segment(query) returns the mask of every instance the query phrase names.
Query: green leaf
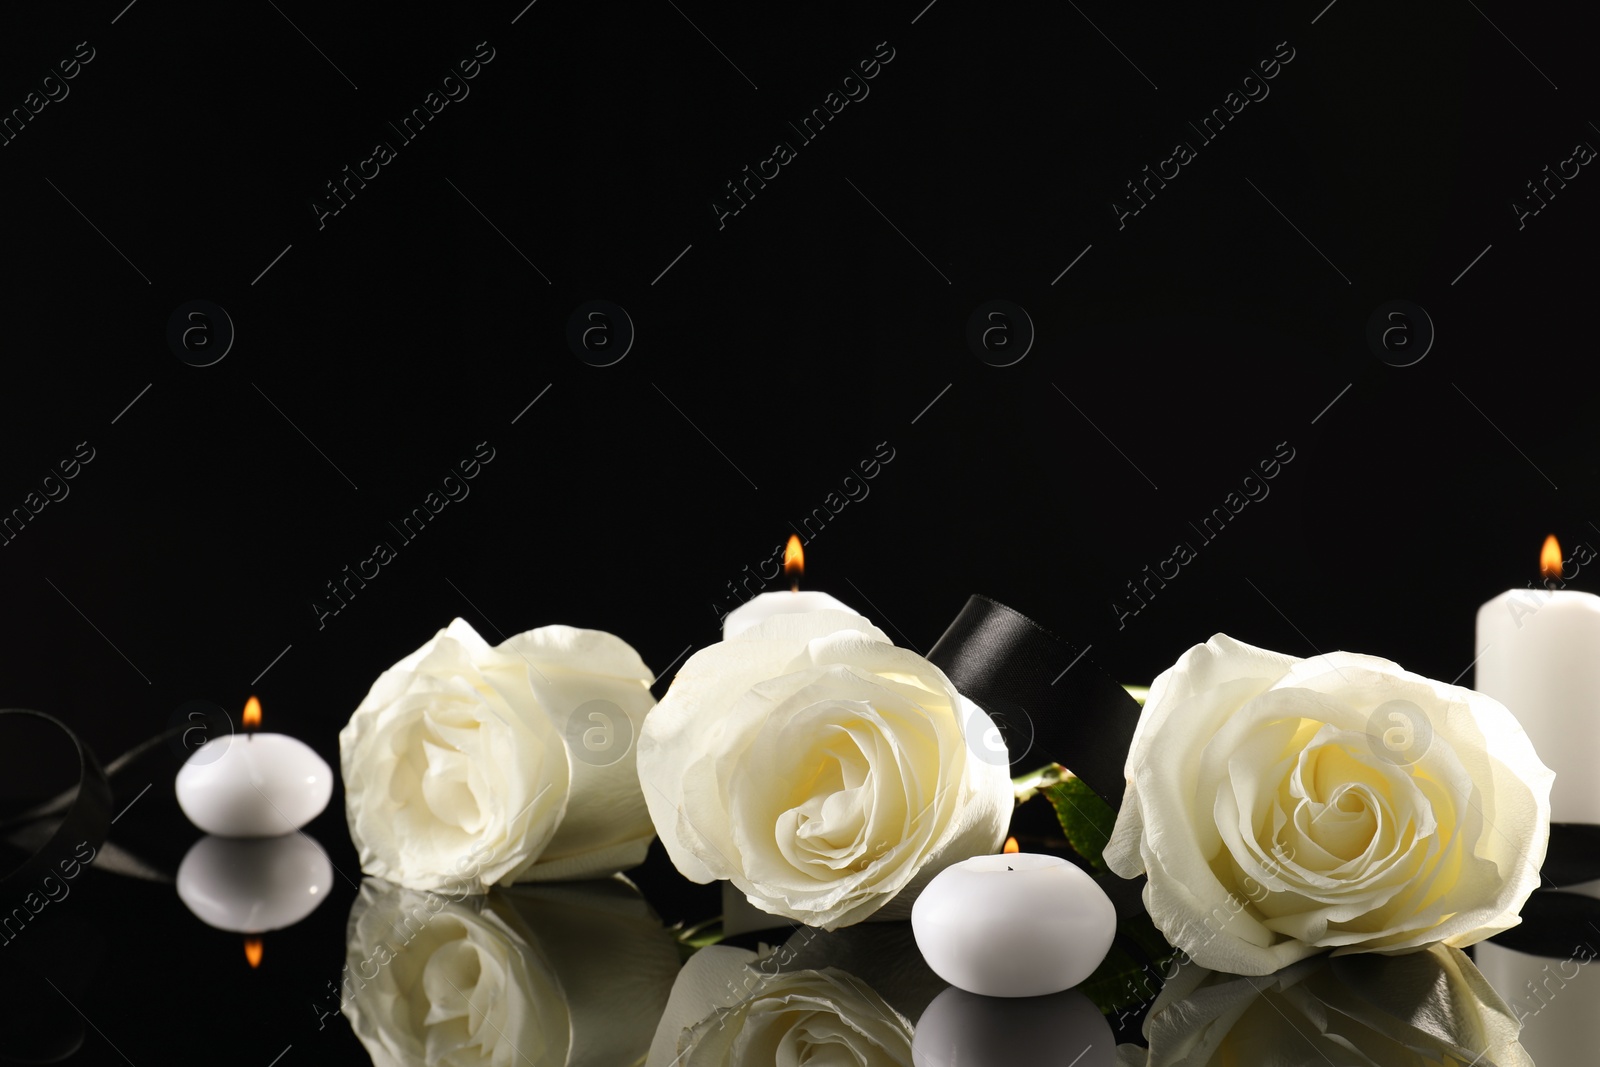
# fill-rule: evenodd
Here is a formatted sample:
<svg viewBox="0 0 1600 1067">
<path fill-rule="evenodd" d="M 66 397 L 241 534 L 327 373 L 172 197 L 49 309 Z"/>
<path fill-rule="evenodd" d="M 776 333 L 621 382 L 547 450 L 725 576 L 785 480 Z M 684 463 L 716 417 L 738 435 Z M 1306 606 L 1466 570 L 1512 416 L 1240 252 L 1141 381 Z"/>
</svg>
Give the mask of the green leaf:
<svg viewBox="0 0 1600 1067">
<path fill-rule="evenodd" d="M 1040 790 L 1068 779 L 1072 774 L 1059 764 L 1052 763 L 1012 779 L 1015 804 L 1020 805 L 1032 799 Z"/>
<path fill-rule="evenodd" d="M 715 917 L 685 929 L 680 924 L 672 930 L 675 938 L 681 962 L 686 962 L 689 957 L 702 948 L 719 943 L 726 936 L 723 927 L 723 915 Z"/>
<path fill-rule="evenodd" d="M 1097 870 L 1105 870 L 1106 866 L 1102 855 L 1116 820 L 1116 813 L 1080 779 L 1073 777 L 1042 790 L 1052 805 L 1068 841 L 1076 852 L 1085 859 Z"/>
</svg>

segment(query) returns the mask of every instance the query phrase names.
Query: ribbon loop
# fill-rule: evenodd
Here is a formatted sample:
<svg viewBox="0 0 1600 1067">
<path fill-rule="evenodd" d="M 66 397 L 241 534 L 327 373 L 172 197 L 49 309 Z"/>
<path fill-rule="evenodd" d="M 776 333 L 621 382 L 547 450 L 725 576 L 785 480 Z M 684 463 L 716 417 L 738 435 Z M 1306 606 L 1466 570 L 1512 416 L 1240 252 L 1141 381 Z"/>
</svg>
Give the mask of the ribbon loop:
<svg viewBox="0 0 1600 1067">
<path fill-rule="evenodd" d="M 1010 745 L 1012 766 L 1027 757 L 1029 767 L 1053 761 L 1069 768 L 1114 809 L 1120 806 L 1125 784 L 1123 770 L 1141 710 L 1136 701 L 1086 655 L 1089 651 L 1057 637 L 1020 613 L 986 596 L 972 595 L 927 657 L 944 671 L 961 693 L 979 704 L 991 715 Z"/>
</svg>

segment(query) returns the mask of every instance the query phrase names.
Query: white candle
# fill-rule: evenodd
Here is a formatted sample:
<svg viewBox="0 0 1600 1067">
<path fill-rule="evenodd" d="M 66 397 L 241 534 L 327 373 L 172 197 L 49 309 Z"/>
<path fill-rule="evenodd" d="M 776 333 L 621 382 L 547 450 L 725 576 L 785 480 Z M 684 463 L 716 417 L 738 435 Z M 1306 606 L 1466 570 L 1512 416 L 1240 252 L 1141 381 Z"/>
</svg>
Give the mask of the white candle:
<svg viewBox="0 0 1600 1067">
<path fill-rule="evenodd" d="M 912 913 L 913 934 L 926 962 L 942 978 L 960 989 L 986 996 L 1031 997 L 1059 992 L 1083 982 L 1105 958 L 1115 936 L 1116 912 L 1110 900 L 1090 876 L 1061 858 L 1046 855 L 1014 853 L 973 857 L 940 871 L 917 898 Z"/>
<path fill-rule="evenodd" d="M 303 834 L 260 840 L 243 840 L 209 836 L 199 839 L 182 860 L 176 878 L 177 894 L 195 915 L 211 927 L 250 935 L 288 927 L 309 915 L 329 895 L 333 874 L 331 863 L 321 849 Z"/>
<path fill-rule="evenodd" d="M 292 833 L 325 810 L 332 793 L 333 775 L 327 763 L 302 741 L 281 734 L 253 733 L 216 738 L 198 748 L 180 769 L 175 784 L 178 802 L 188 819 L 204 832 L 225 837 L 269 837 Z M 260 707 L 253 696 L 243 714 L 247 726 L 260 719 Z"/>
<path fill-rule="evenodd" d="M 1505 592 L 1484 604 L 1477 613 L 1475 688 L 1505 704 L 1525 729 L 1541 761 L 1557 773 L 1551 796 L 1551 819 L 1556 822 L 1600 823 L 1600 662 L 1600 596 L 1569 590 L 1522 589 Z M 1560 575 L 1560 551 L 1551 538 L 1545 555 L 1554 554 L 1554 576 Z"/>
<path fill-rule="evenodd" d="M 798 582 L 804 568 L 804 558 L 799 537 L 791 534 L 785 552 L 784 571 L 794 582 L 793 590 L 761 593 L 728 614 L 723 621 L 723 640 L 727 639 L 749 629 L 774 615 L 825 610 L 837 610 L 858 614 L 854 609 L 825 593 L 798 590 Z"/>
<path fill-rule="evenodd" d="M 749 629 L 768 618 L 779 614 L 828 610 L 837 610 L 858 614 L 855 610 L 828 594 L 814 591 L 778 591 L 760 594 L 727 615 L 723 625 L 723 638 L 727 639 Z"/>
</svg>

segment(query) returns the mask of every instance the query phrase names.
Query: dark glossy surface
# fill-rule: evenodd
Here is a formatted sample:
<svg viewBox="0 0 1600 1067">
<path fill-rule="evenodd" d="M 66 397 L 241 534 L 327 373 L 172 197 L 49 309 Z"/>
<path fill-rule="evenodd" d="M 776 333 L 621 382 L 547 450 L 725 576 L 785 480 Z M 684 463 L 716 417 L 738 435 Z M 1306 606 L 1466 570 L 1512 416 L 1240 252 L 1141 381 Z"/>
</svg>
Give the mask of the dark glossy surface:
<svg viewBox="0 0 1600 1067">
<path fill-rule="evenodd" d="M 525 887 L 462 899 L 435 897 L 361 879 L 337 807 L 307 828 L 336 868 L 331 893 L 301 922 L 263 935 L 260 966 L 247 964 L 243 936 L 208 927 L 182 903 L 170 882 L 118 874 L 135 854 L 150 871 L 170 874 L 195 839 L 162 782 L 125 814 L 100 858 L 0 951 L 7 1023 L 0 1053 L 17 1062 L 39 1062 L 69 1049 L 68 1063 L 280 1063 L 623 1064 L 643 1062 L 655 1039 L 651 1067 L 672 1064 L 849 1062 L 936 1065 L 1144 1063 L 1176 1063 L 1361 1063 L 1436 1063 L 1408 1045 L 1465 1063 L 1525 1063 L 1503 1054 L 1519 1019 L 1541 1065 L 1582 1064 L 1600 1011 L 1600 986 L 1587 967 L 1594 935 L 1585 916 L 1542 919 L 1538 934 L 1547 945 L 1573 939 L 1566 958 L 1529 956 L 1496 946 L 1488 966 L 1511 1006 L 1498 1008 L 1466 958 L 1439 950 L 1413 956 L 1320 958 L 1270 977 L 1212 975 L 1192 965 L 1145 976 L 1142 986 L 1162 999 L 1104 1015 L 1077 991 L 1027 1001 L 990 1000 L 950 989 L 923 965 L 906 923 L 866 923 L 833 933 L 785 927 L 742 935 L 688 959 L 670 926 L 718 912 L 716 887 L 690 887 L 655 851 L 629 884 L 618 880 Z M 1183 1059 L 1196 1047 L 1214 1047 L 1217 1059 Z M 672 1019 L 671 1032 L 656 1034 L 663 1013 Z"/>
<path fill-rule="evenodd" d="M 338 731 L 377 675 L 458 614 L 495 637 L 558 621 L 618 633 L 661 673 L 707 642 L 793 524 L 811 540 L 807 584 L 862 606 L 904 645 L 928 650 L 971 592 L 993 595 L 1086 646 L 1112 678 L 1142 683 L 1219 630 L 1302 656 L 1333 647 L 1385 655 L 1428 677 L 1458 679 L 1474 658 L 1472 613 L 1486 598 L 1529 581 L 1545 533 L 1590 543 L 1600 511 L 1593 418 L 1592 249 L 1600 192 L 1565 162 L 1595 133 L 1592 10 L 1527 13 L 1507 4 L 984 5 L 956 0 L 766 6 L 715 0 L 640 5 L 514 0 L 447 5 L 110 3 L 10 5 L 0 22 L 6 108 L 31 110 L 0 152 L 7 224 L 0 516 L 15 516 L 0 553 L 0 702 L 59 714 L 106 760 L 208 699 L 233 711 L 259 691 L 270 728 L 303 739 L 336 766 Z M 0 1052 L 95 1065 L 368 1063 L 338 993 L 360 881 L 339 798 L 308 828 L 335 870 L 327 898 L 300 923 L 264 936 L 259 968 L 246 964 L 241 936 L 201 924 L 167 882 L 198 835 L 177 813 L 166 751 L 117 774 L 112 848 L 0 950 Z M 1540 1063 L 1591 1063 L 1600 1040 L 1563 1031 L 1600 1018 L 1582 913 L 1504 975 L 1516 1015 L 1553 1045 Z M 715 205 L 881 41 L 896 53 L 870 87 L 732 218 Z M 483 41 L 494 53 L 470 87 L 362 186 L 344 176 Z M 657 849 L 632 878 L 664 928 L 716 915 L 717 889 L 684 884 Z M 63 787 L 57 748 L 0 735 L 0 797 L 21 805 Z M 1038 334 L 1026 358 L 1007 367 L 968 346 L 973 313 L 1000 299 L 1025 310 Z M 611 367 L 568 346 L 572 314 L 600 299 L 627 310 L 636 343 Z M 922 1032 L 936 989 L 910 995 L 873 967 L 916 971 L 886 947 L 863 964 L 846 951 L 805 965 L 843 967 Z M 225 359 L 169 344 L 168 325 L 197 299 L 223 312 L 235 333 Z M 1401 298 L 1438 337 L 1425 359 L 1369 342 L 1371 316 Z M 482 444 L 496 456 L 415 538 L 391 532 Z M 491 926 L 558 977 L 566 948 L 522 903 Z M 950 998 L 945 1031 L 1037 1035 L 1038 1017 Z M 1295 52 L 1217 139 L 1188 132 L 1282 49 Z M 1199 154 L 1132 216 L 1131 188 L 1193 135 Z M 1283 994 L 1253 1011 L 1309 1024 L 1315 1003 Z M 880 1058 L 906 1054 L 907 1029 L 878 1013 Z M 1252 476 L 1282 442 L 1297 456 L 1268 487 Z M 1343 1061 L 1288 1038 L 1282 1063 Z M 1136 1014 L 1109 1019 L 1119 1040 L 1140 1034 Z M 399 551 L 371 577 L 377 539 Z M 1172 577 L 1178 541 L 1197 551 Z"/>
</svg>

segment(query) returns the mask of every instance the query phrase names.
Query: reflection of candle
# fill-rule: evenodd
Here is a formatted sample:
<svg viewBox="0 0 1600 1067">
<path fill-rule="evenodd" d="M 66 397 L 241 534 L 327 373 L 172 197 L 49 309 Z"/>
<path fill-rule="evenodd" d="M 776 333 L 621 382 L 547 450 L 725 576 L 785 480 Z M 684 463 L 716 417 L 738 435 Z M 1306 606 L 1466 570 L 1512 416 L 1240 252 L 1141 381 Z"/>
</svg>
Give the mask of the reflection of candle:
<svg viewBox="0 0 1600 1067">
<path fill-rule="evenodd" d="M 1109 1022 L 1088 998 L 1076 989 L 1041 997 L 1013 998 L 985 997 L 950 987 L 933 1000 L 916 1023 L 912 1056 L 916 1067 L 1015 1067 L 1026 1064 L 1049 1065 L 1071 1063 L 1073 1067 L 1112 1067 L 1116 1062 L 1116 1043 Z"/>
<path fill-rule="evenodd" d="M 1522 1027 L 1518 1041 L 1536 1064 L 1564 1064 L 1593 1062 L 1594 1049 L 1600 1048 L 1600 981 L 1595 972 L 1596 948 L 1600 942 L 1588 925 L 1579 925 L 1572 933 L 1571 956 L 1553 958 L 1528 954 L 1491 942 L 1481 942 L 1472 949 L 1478 969 L 1509 1006 Z M 1562 887 L 1563 891 L 1600 898 L 1600 881 Z"/>
<path fill-rule="evenodd" d="M 1600 597 L 1572 590 L 1524 589 L 1505 592 L 1484 604 L 1477 613 L 1475 688 L 1505 704 L 1525 729 L 1541 761 L 1557 773 L 1551 795 L 1552 821 L 1600 823 L 1600 730 L 1595 724 L 1600 705 Z M 1563 577 L 1560 545 L 1550 536 L 1541 555 L 1541 570 L 1551 585 Z"/>
<path fill-rule="evenodd" d="M 333 776 L 327 763 L 302 741 L 280 734 L 255 734 L 260 721 L 260 704 L 252 695 L 242 716 L 249 733 L 213 739 L 194 751 L 176 777 L 176 796 L 185 815 L 201 830 L 224 837 L 266 837 L 292 833 L 323 812 L 331 796 Z"/>
<path fill-rule="evenodd" d="M 973 857 L 944 869 L 925 887 L 912 909 L 912 926 L 918 946 L 929 966 L 942 978 L 961 989 L 986 996 L 1031 997 L 1059 992 L 1083 982 L 1105 958 L 1115 936 L 1116 912 L 1110 900 L 1089 875 L 1061 858 L 1046 855 L 1016 853 Z"/>
<path fill-rule="evenodd" d="M 799 580 L 804 572 L 804 556 L 799 537 L 791 534 L 786 547 L 784 559 L 784 572 L 791 585 L 791 590 L 762 593 L 729 613 L 724 620 L 722 636 L 726 639 L 754 626 L 773 615 L 824 610 L 837 610 L 855 613 L 854 609 L 825 593 L 799 591 Z"/>
<path fill-rule="evenodd" d="M 177 894 L 195 915 L 211 927 L 237 933 L 258 934 L 290 926 L 306 917 L 325 899 L 332 884 L 333 873 L 330 861 L 319 847 L 302 833 L 262 840 L 244 840 L 205 836 L 192 846 L 180 864 L 176 880 Z"/>
</svg>

